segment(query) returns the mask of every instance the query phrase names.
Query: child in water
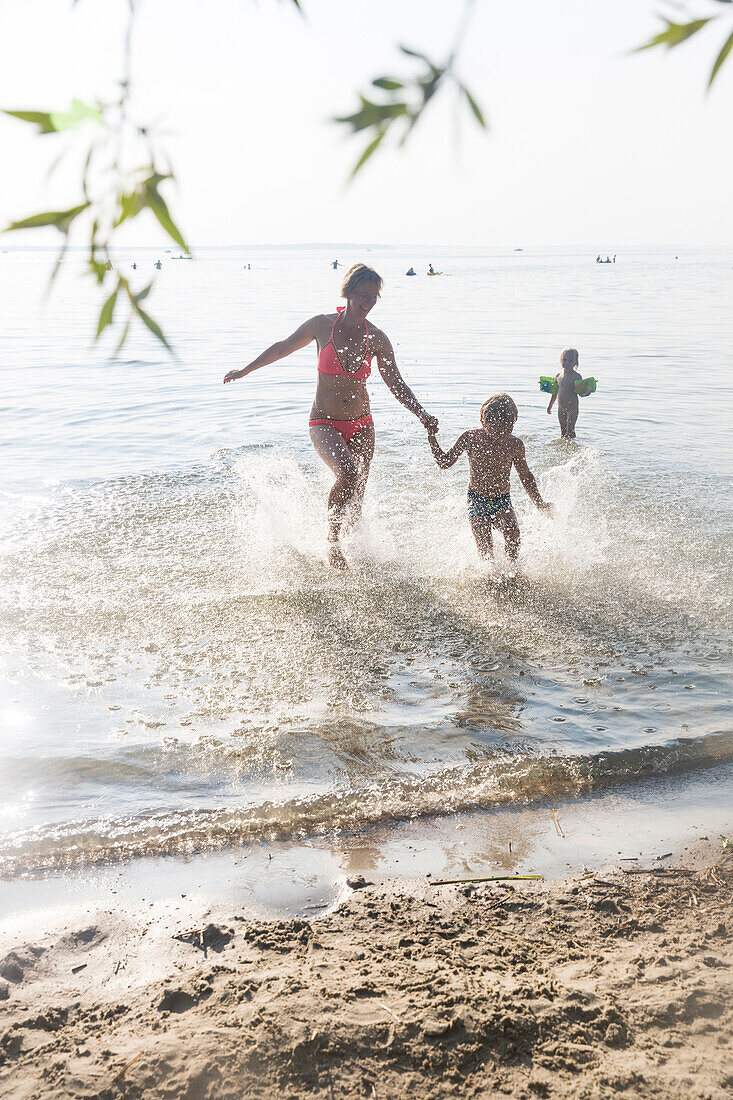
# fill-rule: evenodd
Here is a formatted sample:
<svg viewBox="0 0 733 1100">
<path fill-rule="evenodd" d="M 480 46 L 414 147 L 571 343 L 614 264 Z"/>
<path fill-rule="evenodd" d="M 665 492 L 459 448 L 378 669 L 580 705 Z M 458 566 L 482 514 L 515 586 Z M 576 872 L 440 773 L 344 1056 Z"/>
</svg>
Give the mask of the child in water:
<svg viewBox="0 0 733 1100">
<path fill-rule="evenodd" d="M 538 509 L 551 514 L 551 505 L 543 501 L 535 479 L 527 464 L 524 443 L 512 433 L 518 414 L 517 406 L 508 394 L 498 393 L 486 400 L 481 407 L 480 416 L 482 427 L 464 432 L 446 453 L 439 446 L 434 430 L 428 430 L 428 440 L 438 466 L 443 469 L 451 467 L 463 452 L 467 452 L 469 463 L 468 516 L 479 552 L 485 559 L 493 555 L 492 526 L 497 527 L 504 536 L 506 552 L 511 561 L 516 561 L 520 547 L 520 531 L 510 496 L 510 472 L 515 468 L 526 491 Z"/>
<path fill-rule="evenodd" d="M 567 348 L 561 353 L 560 360 L 561 371 L 555 376 L 558 384 L 557 394 L 553 394 L 547 408 L 547 413 L 550 414 L 556 399 L 558 403 L 558 417 L 562 438 L 569 439 L 575 439 L 575 429 L 579 408 L 579 401 L 575 386 L 576 382 L 582 381 L 582 376 L 576 369 L 579 362 L 578 350 L 571 348 Z"/>
</svg>

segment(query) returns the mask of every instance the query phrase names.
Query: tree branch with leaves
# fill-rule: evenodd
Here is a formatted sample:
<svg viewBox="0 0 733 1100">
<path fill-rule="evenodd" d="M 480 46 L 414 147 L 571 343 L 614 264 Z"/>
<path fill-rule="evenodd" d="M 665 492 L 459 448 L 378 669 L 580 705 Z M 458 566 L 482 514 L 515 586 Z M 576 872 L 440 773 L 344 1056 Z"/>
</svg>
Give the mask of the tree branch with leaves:
<svg viewBox="0 0 733 1100">
<path fill-rule="evenodd" d="M 719 10 L 707 17 L 691 19 L 686 22 L 679 23 L 663 17 L 665 28 L 647 42 L 638 47 L 635 53 L 657 47 L 674 48 L 689 40 L 711 23 L 718 27 L 725 14 L 733 14 L 733 0 L 710 0 L 719 5 L 724 5 L 726 10 Z M 731 29 L 716 57 L 708 79 L 709 90 L 733 48 L 733 29 Z"/>
</svg>

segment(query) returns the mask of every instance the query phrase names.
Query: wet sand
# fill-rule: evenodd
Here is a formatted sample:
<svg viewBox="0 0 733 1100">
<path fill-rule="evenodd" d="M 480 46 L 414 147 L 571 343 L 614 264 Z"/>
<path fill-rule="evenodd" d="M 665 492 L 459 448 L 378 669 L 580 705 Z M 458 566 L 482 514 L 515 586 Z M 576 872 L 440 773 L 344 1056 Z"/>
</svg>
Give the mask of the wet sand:
<svg viewBox="0 0 733 1100">
<path fill-rule="evenodd" d="M 289 920 L 265 921 L 227 900 L 201 910 L 197 902 L 182 897 L 177 908 L 155 904 L 128 910 L 98 906 L 81 922 L 11 924 L 2 937 L 0 1004 L 0 1091 L 11 1100 L 52 1097 L 240 1098 L 365 1096 L 604 1097 L 610 1095 L 724 1100 L 733 1086 L 730 1034 L 733 1017 L 733 857 L 713 834 L 668 858 L 640 857 L 553 883 L 516 881 L 438 886 L 423 880 L 362 881 L 354 876 L 337 908 Z"/>
</svg>

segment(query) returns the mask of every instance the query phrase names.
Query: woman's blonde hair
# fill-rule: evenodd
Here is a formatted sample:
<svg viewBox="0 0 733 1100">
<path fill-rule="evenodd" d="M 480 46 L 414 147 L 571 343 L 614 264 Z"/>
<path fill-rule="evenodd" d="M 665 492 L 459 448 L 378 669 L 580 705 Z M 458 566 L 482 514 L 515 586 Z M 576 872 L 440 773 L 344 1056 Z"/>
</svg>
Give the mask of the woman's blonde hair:
<svg viewBox="0 0 733 1100">
<path fill-rule="evenodd" d="M 491 423 L 510 429 L 513 427 L 518 417 L 518 409 L 513 399 L 507 393 L 497 393 L 488 398 L 481 406 L 480 415 L 481 423 L 486 427 Z"/>
<path fill-rule="evenodd" d="M 578 367 L 579 355 L 577 349 L 568 347 L 562 351 L 560 358 L 560 363 L 563 368 L 568 367 Z"/>
<path fill-rule="evenodd" d="M 377 288 L 377 293 L 381 294 L 383 279 L 375 270 L 362 263 L 356 263 L 349 268 L 344 277 L 341 288 L 341 296 L 346 299 L 350 298 L 359 285 L 366 281 L 376 284 Z"/>
</svg>

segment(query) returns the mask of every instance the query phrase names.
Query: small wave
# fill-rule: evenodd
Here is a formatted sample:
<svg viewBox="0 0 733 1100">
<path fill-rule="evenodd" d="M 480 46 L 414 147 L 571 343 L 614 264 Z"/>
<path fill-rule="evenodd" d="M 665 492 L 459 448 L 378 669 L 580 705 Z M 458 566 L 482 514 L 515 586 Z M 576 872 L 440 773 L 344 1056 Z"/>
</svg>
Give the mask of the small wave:
<svg viewBox="0 0 733 1100">
<path fill-rule="evenodd" d="M 492 762 L 445 770 L 429 776 L 393 778 L 390 782 L 230 810 L 198 810 L 143 814 L 115 819 L 105 818 L 37 829 L 23 836 L 7 835 L 0 854 L 0 876 L 7 878 L 162 855 L 191 856 L 257 840 L 293 840 L 315 835 L 333 835 L 408 820 L 482 810 L 503 806 L 541 804 L 548 800 L 602 792 L 614 787 L 687 773 L 733 762 L 733 733 L 724 731 L 701 739 L 680 739 L 669 744 L 593 754 L 583 757 L 507 753 Z"/>
</svg>

